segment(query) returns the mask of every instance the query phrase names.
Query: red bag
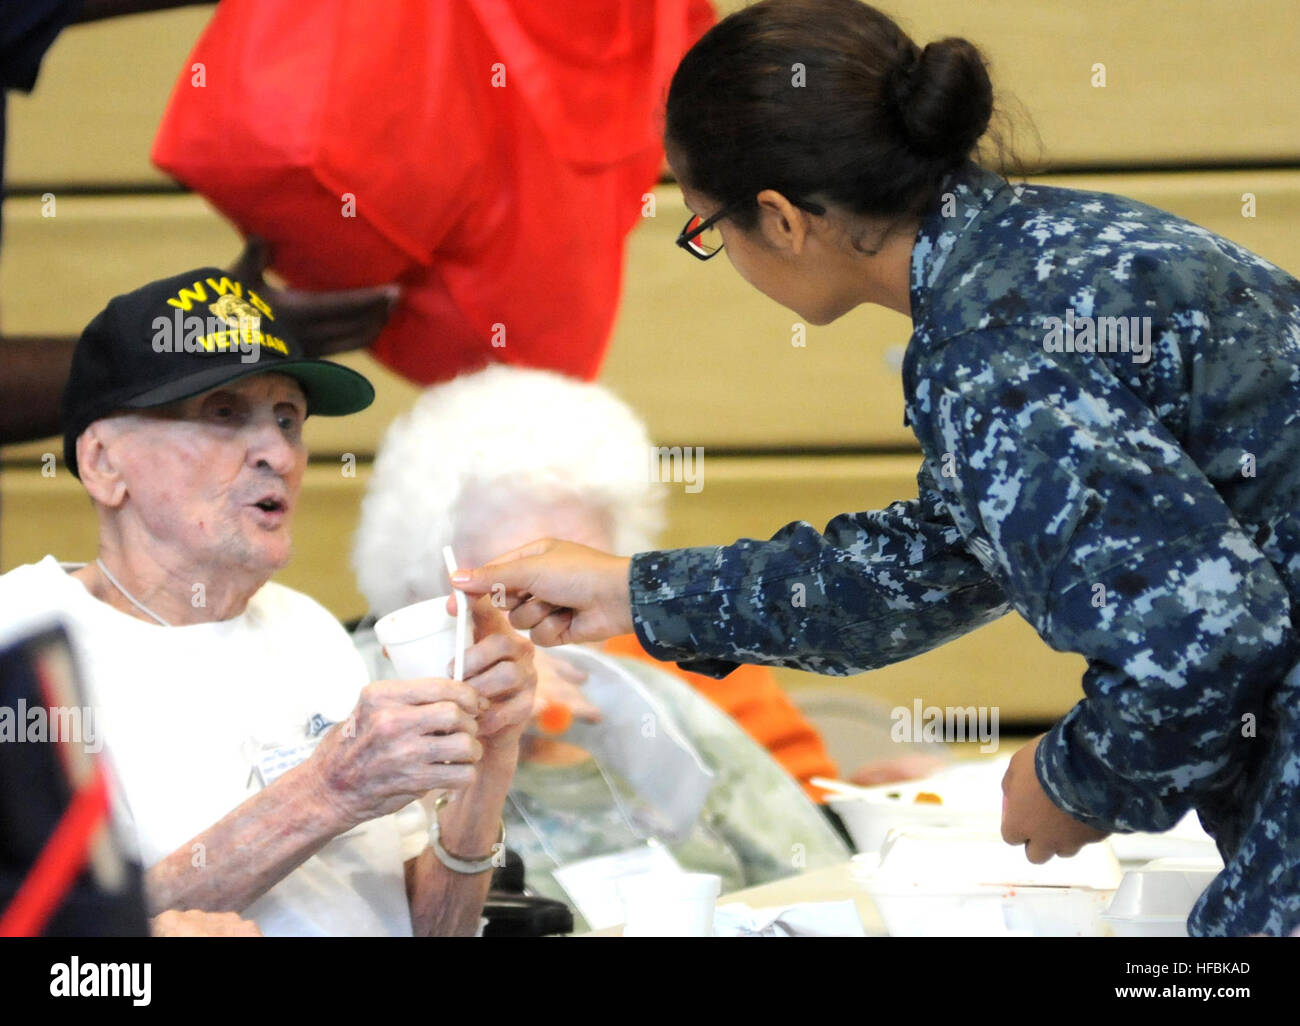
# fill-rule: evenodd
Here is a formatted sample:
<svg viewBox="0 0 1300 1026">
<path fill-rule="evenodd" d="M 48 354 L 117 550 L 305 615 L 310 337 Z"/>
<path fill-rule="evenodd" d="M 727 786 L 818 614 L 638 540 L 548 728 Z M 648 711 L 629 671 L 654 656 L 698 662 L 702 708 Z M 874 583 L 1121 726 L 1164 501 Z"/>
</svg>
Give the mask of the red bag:
<svg viewBox="0 0 1300 1026">
<path fill-rule="evenodd" d="M 402 281 L 405 298 L 373 349 L 376 356 L 410 378 L 432 384 L 494 359 L 594 378 L 604 354 L 621 284 L 624 240 L 661 168 L 660 113 L 668 81 L 681 55 L 714 18 L 707 0 L 386 0 L 381 9 L 367 0 L 222 0 L 178 81 L 153 148 L 154 163 L 208 199 L 245 233 L 261 235 L 273 245 L 275 268 L 294 286 L 325 290 Z"/>
</svg>

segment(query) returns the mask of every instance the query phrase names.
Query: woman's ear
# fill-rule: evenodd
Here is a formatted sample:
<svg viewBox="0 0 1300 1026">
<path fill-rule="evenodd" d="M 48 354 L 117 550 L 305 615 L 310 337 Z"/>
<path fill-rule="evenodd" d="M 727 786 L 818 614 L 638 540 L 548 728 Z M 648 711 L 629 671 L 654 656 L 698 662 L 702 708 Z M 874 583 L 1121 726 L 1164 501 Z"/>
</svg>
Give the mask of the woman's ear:
<svg viewBox="0 0 1300 1026">
<path fill-rule="evenodd" d="M 76 441 L 77 463 L 81 480 L 93 501 L 109 508 L 118 508 L 124 500 L 127 492 L 125 480 L 115 463 L 108 445 L 113 433 L 106 428 L 103 421 L 96 421 L 86 428 Z"/>
<path fill-rule="evenodd" d="M 760 229 L 764 238 L 769 244 L 786 253 L 796 256 L 802 253 L 807 241 L 810 227 L 807 214 L 793 204 L 781 193 L 770 189 L 759 192 L 756 198 L 759 206 Z"/>
</svg>

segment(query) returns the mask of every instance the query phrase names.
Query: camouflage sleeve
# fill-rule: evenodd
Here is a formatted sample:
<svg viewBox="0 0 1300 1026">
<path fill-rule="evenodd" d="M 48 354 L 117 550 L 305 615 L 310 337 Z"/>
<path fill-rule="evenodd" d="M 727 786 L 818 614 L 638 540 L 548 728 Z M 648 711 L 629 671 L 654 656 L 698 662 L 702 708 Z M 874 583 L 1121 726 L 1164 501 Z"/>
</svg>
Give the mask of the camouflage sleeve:
<svg viewBox="0 0 1300 1026">
<path fill-rule="evenodd" d="M 926 469 L 922 468 L 919 497 L 878 511 L 844 514 L 831 521 L 822 535 L 806 522 L 789 523 L 769 541 L 741 540 L 730 546 L 647 552 L 632 557 L 630 587 L 636 633 L 648 653 L 709 676 L 723 677 L 741 663 L 776 664 L 837 676 L 857 673 L 911 657 L 997 618 L 1009 609 L 1000 590 L 965 549 Z"/>
<path fill-rule="evenodd" d="M 1161 830 L 1172 826 L 1197 799 L 1225 786 L 1248 763 L 1253 724 L 1269 691 L 1290 665 L 1294 640 L 1287 592 L 1271 565 L 1241 530 L 1217 491 L 1156 416 L 1126 388 L 1105 388 L 1096 369 L 1050 361 L 989 331 L 964 346 L 954 346 L 930 398 L 932 442 L 954 455 L 954 517 L 968 523 L 971 547 L 984 546 L 1011 602 L 1053 648 L 1082 654 L 1088 661 L 1082 701 L 1047 734 L 1037 749 L 1036 770 L 1046 793 L 1058 806 L 1088 824 L 1111 830 Z"/>
</svg>

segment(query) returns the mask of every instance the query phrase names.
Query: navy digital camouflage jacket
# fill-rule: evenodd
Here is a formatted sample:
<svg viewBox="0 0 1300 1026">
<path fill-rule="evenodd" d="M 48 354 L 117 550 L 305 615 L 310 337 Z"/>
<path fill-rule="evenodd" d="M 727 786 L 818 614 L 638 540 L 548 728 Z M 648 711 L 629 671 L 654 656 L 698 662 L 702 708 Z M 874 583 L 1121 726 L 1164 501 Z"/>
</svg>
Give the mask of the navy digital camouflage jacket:
<svg viewBox="0 0 1300 1026">
<path fill-rule="evenodd" d="M 1086 823 L 1111 831 L 1165 830 L 1193 807 L 1219 844 L 1228 867 L 1197 905 L 1189 924 L 1194 933 L 1280 932 L 1300 926 L 1300 677 L 1287 677 L 1300 652 L 1296 628 L 1300 597 L 1300 282 L 1242 247 L 1163 211 L 1115 195 L 1011 184 L 972 163 L 954 174 L 919 229 L 912 257 L 911 301 L 914 329 L 902 367 L 907 417 L 924 453 L 917 498 L 878 511 L 842 514 L 819 533 L 805 521 L 789 524 L 768 541 L 637 554 L 629 572 L 636 631 L 649 653 L 719 677 L 741 662 L 775 663 L 828 674 L 858 673 L 924 652 L 1015 608 L 1053 648 L 1085 656 L 1084 699 L 1043 738 L 1037 753 L 1038 778 L 1055 804 Z"/>
</svg>

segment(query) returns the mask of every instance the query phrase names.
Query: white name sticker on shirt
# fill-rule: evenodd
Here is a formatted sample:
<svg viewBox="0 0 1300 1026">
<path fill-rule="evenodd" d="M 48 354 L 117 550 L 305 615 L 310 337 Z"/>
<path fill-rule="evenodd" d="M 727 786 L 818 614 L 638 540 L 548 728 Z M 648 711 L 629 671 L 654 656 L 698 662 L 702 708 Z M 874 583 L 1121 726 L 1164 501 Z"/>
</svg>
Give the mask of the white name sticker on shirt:
<svg viewBox="0 0 1300 1026">
<path fill-rule="evenodd" d="M 599 930 L 622 923 L 625 917 L 617 889 L 619 879 L 643 873 L 685 872 L 663 845 L 649 843 L 625 851 L 585 859 L 556 869 L 553 876 L 592 929 Z"/>
<path fill-rule="evenodd" d="M 323 736 L 336 723 L 319 713 L 314 713 L 306 722 L 302 729 L 302 741 L 282 743 L 263 743 L 250 736 L 243 742 L 243 753 L 251 765 L 249 776 L 245 786 L 250 788 L 255 782 L 264 788 L 270 785 L 274 780 L 306 759 L 319 743 Z"/>
<path fill-rule="evenodd" d="M 258 750 L 253 763 L 251 778 L 260 782 L 261 787 L 265 788 L 280 776 L 309 757 L 321 740 L 317 737 L 297 744 L 287 745 L 265 745 Z"/>
</svg>

